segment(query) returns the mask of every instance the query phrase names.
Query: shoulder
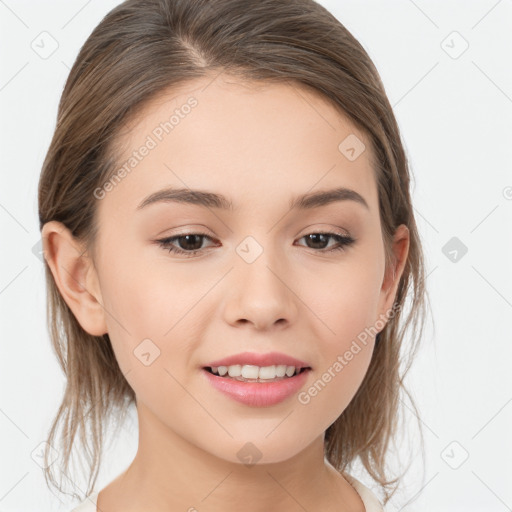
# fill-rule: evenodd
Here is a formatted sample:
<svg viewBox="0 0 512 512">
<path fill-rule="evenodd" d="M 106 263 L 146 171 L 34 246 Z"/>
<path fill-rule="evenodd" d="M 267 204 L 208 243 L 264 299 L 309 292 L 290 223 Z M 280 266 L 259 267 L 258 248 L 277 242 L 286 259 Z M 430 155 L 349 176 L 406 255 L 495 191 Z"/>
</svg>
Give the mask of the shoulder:
<svg viewBox="0 0 512 512">
<path fill-rule="evenodd" d="M 70 512 L 97 512 L 97 502 L 98 492 L 94 492 L 87 497 L 84 501 L 80 503 L 77 507 L 73 508 Z"/>
<path fill-rule="evenodd" d="M 347 481 L 351 484 L 358 493 L 359 494 L 367 512 L 384 512 L 384 509 L 381 503 L 373 491 L 366 486 L 361 482 L 352 476 L 347 473 L 343 473 L 343 475 Z"/>
</svg>

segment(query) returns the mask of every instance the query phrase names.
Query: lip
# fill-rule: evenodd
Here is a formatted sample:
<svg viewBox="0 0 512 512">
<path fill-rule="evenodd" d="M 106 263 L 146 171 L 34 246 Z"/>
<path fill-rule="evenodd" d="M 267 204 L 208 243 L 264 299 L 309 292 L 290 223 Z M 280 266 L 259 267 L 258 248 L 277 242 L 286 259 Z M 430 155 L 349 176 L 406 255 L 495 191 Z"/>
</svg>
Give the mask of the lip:
<svg viewBox="0 0 512 512">
<path fill-rule="evenodd" d="M 296 375 L 295 376 L 276 381 L 264 383 L 256 382 L 245 382 L 212 374 L 207 370 L 203 368 L 201 372 L 212 386 L 225 395 L 238 402 L 253 407 L 268 407 L 280 403 L 298 392 L 304 385 L 309 375 L 311 369 L 307 369 Z"/>
<path fill-rule="evenodd" d="M 202 367 L 213 367 L 237 365 L 252 365 L 261 367 L 277 365 L 295 366 L 297 368 L 311 368 L 311 366 L 307 363 L 282 353 L 276 352 L 262 353 L 245 352 L 226 357 L 222 359 L 216 360 L 205 365 Z"/>
</svg>

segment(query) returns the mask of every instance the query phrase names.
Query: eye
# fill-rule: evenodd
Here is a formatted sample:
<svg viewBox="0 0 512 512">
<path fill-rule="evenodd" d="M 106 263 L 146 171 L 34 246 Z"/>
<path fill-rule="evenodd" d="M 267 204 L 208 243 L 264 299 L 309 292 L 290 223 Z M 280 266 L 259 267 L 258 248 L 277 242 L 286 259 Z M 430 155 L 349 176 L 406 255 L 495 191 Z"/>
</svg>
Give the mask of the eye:
<svg viewBox="0 0 512 512">
<path fill-rule="evenodd" d="M 202 239 L 207 238 L 211 240 L 211 237 L 203 233 L 188 233 L 157 240 L 160 246 L 172 253 L 181 254 L 189 257 L 194 255 L 201 251 Z M 176 247 L 173 243 L 178 240 L 182 248 Z"/>
<path fill-rule="evenodd" d="M 202 243 L 204 238 L 212 240 L 211 237 L 203 233 L 187 233 L 156 240 L 160 247 L 166 249 L 169 253 L 173 253 L 183 255 L 187 257 L 193 256 L 202 251 Z M 303 236 L 298 240 L 306 239 L 308 243 L 312 243 L 314 247 L 308 247 L 314 249 L 319 249 L 315 252 L 331 252 L 343 250 L 355 242 L 355 239 L 350 236 L 329 232 L 316 232 Z M 334 246 L 328 249 L 324 248 L 328 245 L 329 238 L 338 242 Z M 179 248 L 174 244 L 178 241 Z"/>
<path fill-rule="evenodd" d="M 342 250 L 354 243 L 355 239 L 350 236 L 336 233 L 326 232 L 316 232 L 304 236 L 300 239 L 305 238 L 308 242 L 312 242 L 314 246 L 320 245 L 321 252 L 330 252 Z M 326 250 L 324 245 L 325 241 L 330 239 L 334 239 L 338 244 Z M 316 249 L 319 247 L 310 247 Z"/>
</svg>

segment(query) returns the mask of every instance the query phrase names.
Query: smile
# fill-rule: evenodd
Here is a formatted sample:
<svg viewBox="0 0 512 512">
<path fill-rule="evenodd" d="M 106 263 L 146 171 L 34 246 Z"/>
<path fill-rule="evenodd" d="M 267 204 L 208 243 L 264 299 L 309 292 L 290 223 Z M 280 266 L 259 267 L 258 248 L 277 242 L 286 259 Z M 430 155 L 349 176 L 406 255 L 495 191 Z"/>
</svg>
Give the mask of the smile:
<svg viewBox="0 0 512 512">
<path fill-rule="evenodd" d="M 251 365 L 235 365 L 221 369 L 225 376 L 220 376 L 219 367 L 204 367 L 201 372 L 206 378 L 209 384 L 224 395 L 237 402 L 253 407 L 268 407 L 283 402 L 300 391 L 305 385 L 312 368 L 285 367 L 285 375 L 277 377 L 277 372 L 282 373 L 282 368 L 276 367 L 255 367 Z M 258 375 L 258 379 L 244 377 L 242 373 L 243 369 L 248 367 L 244 375 Z M 268 376 L 275 375 L 271 378 L 259 379 L 259 371 Z M 232 373 L 239 375 L 230 376 L 228 372 L 230 368 Z M 214 368 L 218 371 L 213 373 Z"/>
<path fill-rule="evenodd" d="M 213 374 L 234 379 L 239 381 L 250 382 L 266 382 L 280 380 L 292 377 L 307 369 L 293 366 L 281 365 L 274 365 L 261 367 L 254 365 L 229 365 L 231 366 L 208 367 L 205 369 Z"/>
</svg>

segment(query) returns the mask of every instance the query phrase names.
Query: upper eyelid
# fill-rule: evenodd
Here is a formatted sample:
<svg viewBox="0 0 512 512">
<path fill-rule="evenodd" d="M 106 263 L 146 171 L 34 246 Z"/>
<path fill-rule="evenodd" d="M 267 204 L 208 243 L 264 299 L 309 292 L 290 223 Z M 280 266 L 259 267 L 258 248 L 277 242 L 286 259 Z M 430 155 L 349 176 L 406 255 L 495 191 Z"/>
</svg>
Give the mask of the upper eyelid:
<svg viewBox="0 0 512 512">
<path fill-rule="evenodd" d="M 199 236 L 210 239 L 210 241 L 219 241 L 214 237 L 205 233 L 190 231 L 186 232 L 180 233 L 158 239 L 155 241 L 160 243 L 165 242 L 171 243 L 182 237 L 189 235 Z M 350 239 L 355 241 L 354 237 L 347 233 L 338 233 L 334 231 L 323 230 L 312 230 L 296 238 L 299 240 L 310 234 L 323 234 L 332 238 L 339 237 Z"/>
<path fill-rule="evenodd" d="M 352 236 L 349 230 L 341 228 L 316 228 L 308 226 L 305 233 L 297 238 L 300 238 L 307 235 L 307 234 L 320 233 L 336 235 L 350 237 Z M 181 232 L 176 233 L 168 236 L 161 237 L 161 239 L 166 239 L 188 235 L 198 235 L 208 237 L 212 239 L 216 239 L 216 237 L 205 232 L 202 232 L 203 228 L 201 227 L 196 229 L 189 227 Z"/>
<path fill-rule="evenodd" d="M 217 240 L 214 236 L 204 233 L 192 231 L 186 231 L 182 233 L 178 233 L 163 237 L 157 240 L 166 240 L 179 238 L 184 236 L 191 235 L 200 236 L 208 238 L 212 240 Z M 347 237 L 351 237 L 350 233 L 339 232 L 320 229 L 316 230 L 311 230 L 304 234 L 298 237 L 299 239 L 310 234 L 321 234 L 342 236 Z"/>
</svg>

